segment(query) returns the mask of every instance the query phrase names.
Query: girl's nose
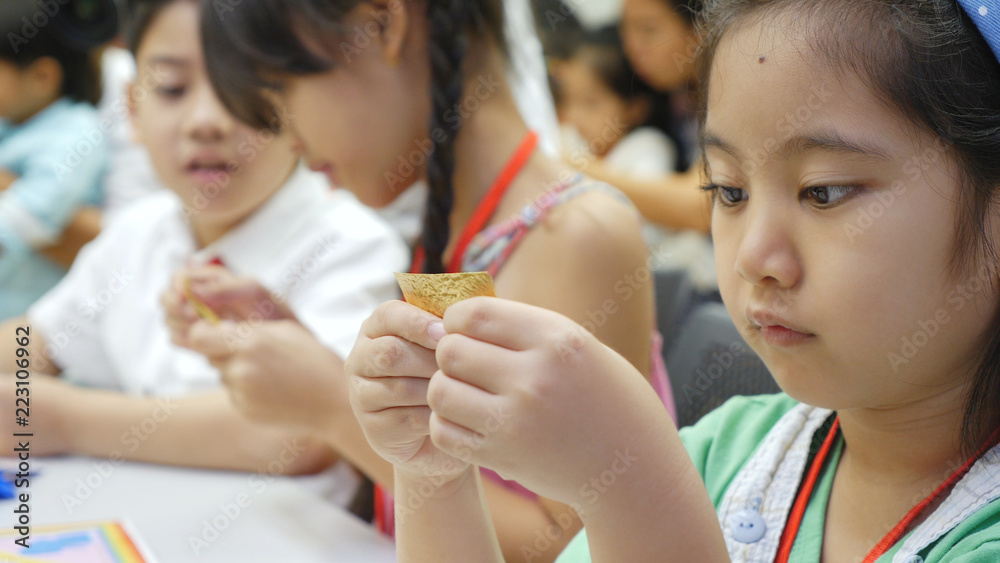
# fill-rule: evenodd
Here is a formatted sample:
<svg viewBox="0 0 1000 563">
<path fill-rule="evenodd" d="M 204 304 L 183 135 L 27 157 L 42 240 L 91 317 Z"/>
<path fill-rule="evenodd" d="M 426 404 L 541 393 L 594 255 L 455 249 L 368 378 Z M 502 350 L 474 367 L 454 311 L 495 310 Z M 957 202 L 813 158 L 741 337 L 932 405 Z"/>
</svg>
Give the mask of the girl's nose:
<svg viewBox="0 0 1000 563">
<path fill-rule="evenodd" d="M 235 125 L 235 120 L 222 104 L 211 87 L 207 83 L 196 86 L 193 93 L 190 111 L 185 115 L 185 133 L 190 137 L 202 142 L 217 142 L 229 136 L 232 132 Z"/>
<path fill-rule="evenodd" d="M 760 202 L 756 205 L 750 204 L 746 210 L 743 236 L 740 241 L 735 261 L 736 272 L 740 277 L 754 285 L 787 288 L 795 286 L 801 278 L 803 272 L 794 241 L 790 235 L 793 231 L 790 224 L 794 220 L 788 210 L 775 206 L 768 207 L 766 202 Z"/>
</svg>

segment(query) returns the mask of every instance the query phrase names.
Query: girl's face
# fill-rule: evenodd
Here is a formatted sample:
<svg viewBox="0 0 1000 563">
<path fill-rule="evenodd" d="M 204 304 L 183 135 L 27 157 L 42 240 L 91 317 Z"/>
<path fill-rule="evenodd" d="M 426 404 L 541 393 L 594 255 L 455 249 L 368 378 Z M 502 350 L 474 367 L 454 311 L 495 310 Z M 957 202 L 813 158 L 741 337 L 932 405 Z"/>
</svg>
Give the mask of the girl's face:
<svg viewBox="0 0 1000 563">
<path fill-rule="evenodd" d="M 0 60 L 0 118 L 6 119 L 16 123 L 22 121 L 25 113 L 24 108 L 27 96 L 25 94 L 27 80 L 22 70 L 12 63 L 4 60 Z"/>
<path fill-rule="evenodd" d="M 958 217 L 958 171 L 947 148 L 880 101 L 856 76 L 821 67 L 800 34 L 749 25 L 725 36 L 715 57 L 710 81 L 705 150 L 712 183 L 719 186 L 712 220 L 720 287 L 726 306 L 745 339 L 764 360 L 783 389 L 802 402 L 835 409 L 897 406 L 952 389 L 966 382 L 997 304 L 989 289 L 995 269 L 979 264 L 972 273 L 949 274 Z"/>
<path fill-rule="evenodd" d="M 51 58 L 42 58 L 22 69 L 12 62 L 0 59 L 0 118 L 8 120 L 12 123 L 19 124 L 29 119 L 58 98 L 61 80 L 61 70 L 57 61 Z"/>
<path fill-rule="evenodd" d="M 563 120 L 574 126 L 588 144 L 592 153 L 599 157 L 603 157 L 613 145 L 629 132 L 640 119 L 642 110 L 639 103 L 630 103 L 619 96 L 605 84 L 600 79 L 582 57 L 574 57 L 560 66 L 558 73 L 561 94 L 560 105 L 560 113 Z"/>
<path fill-rule="evenodd" d="M 335 50 L 340 57 L 332 70 L 314 75 L 285 77 L 285 89 L 277 102 L 287 107 L 292 117 L 291 128 L 310 167 L 327 173 L 333 183 L 351 190 L 364 204 L 383 208 L 422 176 L 433 144 L 427 126 L 431 110 L 429 64 L 427 60 L 427 40 L 423 26 L 409 24 L 418 15 L 410 3 L 403 3 L 401 8 L 374 15 L 370 5 L 363 5 L 350 14 L 343 23 L 345 28 L 361 30 L 356 34 L 349 34 Z M 461 110 L 454 112 L 447 126 L 456 126 L 464 118 Z"/>
<path fill-rule="evenodd" d="M 627 55 L 637 73 L 648 83 L 661 92 L 673 91 L 683 87 L 693 78 L 693 63 L 698 44 L 697 36 L 684 19 L 674 11 L 667 0 L 625 0 L 621 24 L 621 33 Z"/>
<path fill-rule="evenodd" d="M 277 135 L 269 129 L 255 130 L 241 124 L 224 109 L 211 86 L 205 70 L 199 35 L 199 13 L 197 2 L 178 0 L 163 8 L 149 27 L 137 53 L 138 76 L 129 96 L 137 138 L 148 148 L 154 166 L 162 182 L 179 196 L 192 214 L 190 219 L 201 239 L 218 237 L 253 212 L 279 189 L 291 174 L 298 160 L 292 149 L 293 140 L 289 134 Z"/>
</svg>

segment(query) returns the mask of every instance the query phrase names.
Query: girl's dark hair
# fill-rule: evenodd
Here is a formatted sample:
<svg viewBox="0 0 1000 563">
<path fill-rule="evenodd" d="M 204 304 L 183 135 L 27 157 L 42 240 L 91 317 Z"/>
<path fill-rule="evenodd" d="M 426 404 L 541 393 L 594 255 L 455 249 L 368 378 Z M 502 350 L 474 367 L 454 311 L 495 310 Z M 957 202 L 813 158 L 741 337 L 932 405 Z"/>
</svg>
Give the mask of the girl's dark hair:
<svg viewBox="0 0 1000 563">
<path fill-rule="evenodd" d="M 130 51 L 135 55 L 153 22 L 163 9 L 174 2 L 183 0 L 129 0 L 129 17 L 125 29 L 125 41 Z"/>
<path fill-rule="evenodd" d="M 538 34 L 546 56 L 558 60 L 565 60 L 571 56 L 575 48 L 586 32 L 576 15 L 575 10 L 566 5 L 562 0 L 533 0 L 531 4 Z"/>
<path fill-rule="evenodd" d="M 202 0 L 202 29 L 208 72 L 223 103 L 240 119 L 256 127 L 264 127 L 274 123 L 275 112 L 265 93 L 282 90 L 281 76 L 319 74 L 349 60 L 350 33 L 355 32 L 340 23 L 362 0 L 256 0 L 245 2 L 233 10 L 217 10 L 217 1 Z M 460 103 L 464 84 L 463 65 L 471 37 L 484 37 L 505 52 L 503 7 L 500 0 L 427 0 L 430 31 L 429 57 L 432 71 L 432 111 L 428 131 L 435 145 L 428 160 L 427 174 L 430 191 L 422 240 L 426 255 L 425 272 L 438 274 L 446 269 L 442 258 L 450 236 L 449 219 L 453 203 L 454 144 L 459 127 L 446 119 L 449 111 Z M 305 38 L 312 39 L 324 52 L 307 46 Z M 391 0 L 390 7 L 405 9 L 400 0 Z"/>
<path fill-rule="evenodd" d="M 637 76 L 625 53 L 617 26 L 610 26 L 592 32 L 586 33 L 573 51 L 572 56 L 581 59 L 600 80 L 619 97 L 626 100 L 634 100 L 638 98 L 649 98 L 656 92 Z"/>
<path fill-rule="evenodd" d="M 637 75 L 625 52 L 617 25 L 586 33 L 572 53 L 572 57 L 578 58 L 591 69 L 600 80 L 616 95 L 629 102 L 645 99 L 649 102 L 650 111 L 645 121 L 636 125 L 654 127 L 662 131 L 680 148 L 684 145 L 677 121 L 673 112 L 669 94 L 658 92 Z M 690 164 L 681 156 L 676 163 L 676 171 L 686 171 Z"/>
<path fill-rule="evenodd" d="M 700 28 L 703 40 L 697 63 L 701 87 L 699 119 L 704 127 L 713 58 L 724 36 L 735 27 L 777 16 L 800 19 L 810 40 L 812 55 L 835 71 L 854 73 L 878 95 L 886 106 L 906 115 L 919 130 L 926 131 L 943 141 L 944 152 L 959 165 L 959 214 L 951 272 L 964 283 L 977 275 L 995 296 L 1000 288 L 998 253 L 988 234 L 996 225 L 1000 180 L 1000 64 L 972 22 L 954 0 L 707 0 Z M 974 452 L 992 431 L 1000 426 L 1000 311 L 996 311 L 969 390 L 961 435 L 964 449 Z"/>
<path fill-rule="evenodd" d="M 684 18 L 687 23 L 693 28 L 697 25 L 699 15 L 702 11 L 703 5 L 703 0 L 662 0 L 666 3 L 676 12 Z"/>
<path fill-rule="evenodd" d="M 96 45 L 86 45 L 83 40 L 88 34 L 87 24 L 98 25 L 107 22 L 87 22 L 85 18 L 73 11 L 87 7 L 82 3 L 49 2 L 41 4 L 33 0 L 3 0 L 0 5 L 0 59 L 8 61 L 23 70 L 41 58 L 52 58 L 62 67 L 63 79 L 59 95 L 78 101 L 97 105 L 101 96 L 101 76 L 97 55 L 92 48 Z"/>
</svg>

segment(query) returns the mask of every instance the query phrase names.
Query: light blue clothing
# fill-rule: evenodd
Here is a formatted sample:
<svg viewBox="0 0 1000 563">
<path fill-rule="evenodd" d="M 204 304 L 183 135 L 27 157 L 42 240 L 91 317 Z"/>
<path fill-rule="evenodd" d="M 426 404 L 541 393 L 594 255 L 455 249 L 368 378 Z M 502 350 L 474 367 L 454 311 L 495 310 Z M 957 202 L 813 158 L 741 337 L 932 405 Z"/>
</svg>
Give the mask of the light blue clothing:
<svg viewBox="0 0 1000 563">
<path fill-rule="evenodd" d="M 19 178 L 4 192 L 0 192 L 0 320 L 24 314 L 28 307 L 59 281 L 66 271 L 40 254 L 38 250 L 55 243 L 80 207 L 86 205 L 99 205 L 101 201 L 101 181 L 108 159 L 108 150 L 104 132 L 99 126 L 97 110 L 92 106 L 62 98 L 19 126 L 0 120 L 0 168 Z"/>
</svg>

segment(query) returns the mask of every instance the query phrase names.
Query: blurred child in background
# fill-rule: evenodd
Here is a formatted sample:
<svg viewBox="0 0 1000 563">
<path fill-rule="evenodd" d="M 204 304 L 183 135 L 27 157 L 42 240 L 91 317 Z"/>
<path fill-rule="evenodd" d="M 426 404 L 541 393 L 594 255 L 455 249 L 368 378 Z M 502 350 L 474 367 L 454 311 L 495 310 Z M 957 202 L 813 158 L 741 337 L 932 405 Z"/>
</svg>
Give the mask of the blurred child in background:
<svg viewBox="0 0 1000 563">
<path fill-rule="evenodd" d="M 677 129 L 669 97 L 657 92 L 636 74 L 626 55 L 615 27 L 586 34 L 567 59 L 553 65 L 559 101 L 560 117 L 564 124 L 564 143 L 568 162 L 584 170 L 597 160 L 603 169 L 616 175 L 638 181 L 654 181 L 684 169 L 687 158 L 679 153 L 677 145 L 667 133 Z M 694 231 L 677 231 L 647 219 L 643 227 L 643 235 L 657 268 L 681 268 L 688 272 L 691 280 L 701 291 L 712 292 L 717 286 L 711 243 L 707 235 Z"/>
<path fill-rule="evenodd" d="M 33 0 L 5 0 L 0 6 L 0 34 L 4 39 L 0 45 L 0 320 L 24 314 L 28 307 L 61 279 L 76 252 L 65 257 L 60 248 L 61 236 L 77 210 L 86 205 L 99 205 L 101 198 L 100 179 L 106 165 L 107 154 L 94 105 L 100 97 L 100 75 L 90 50 L 68 41 L 65 26 L 72 4 L 51 15 Z"/>
<path fill-rule="evenodd" d="M 600 161 L 590 161 L 584 170 L 590 176 L 618 187 L 630 198 L 647 219 L 675 230 L 694 230 L 707 233 L 709 229 L 710 201 L 698 190 L 701 170 L 696 142 L 696 118 L 692 95 L 695 82 L 693 63 L 699 40 L 694 28 L 694 15 L 700 7 L 702 0 L 624 0 L 620 31 L 626 54 L 637 75 L 659 93 L 669 98 L 669 103 L 661 108 L 671 116 L 673 127 L 668 132 L 678 149 L 677 171 L 652 179 L 634 178 L 609 169 Z"/>
<path fill-rule="evenodd" d="M 572 141 L 565 144 L 571 162 L 585 158 L 601 159 L 608 168 L 638 177 L 658 176 L 674 172 L 677 160 L 677 148 L 657 121 L 656 92 L 636 76 L 626 57 L 615 27 L 588 34 L 566 61 L 558 64 L 555 77 L 558 84 L 560 118 L 564 125 L 565 134 Z"/>
<path fill-rule="evenodd" d="M 539 137 L 529 130 L 504 75 L 510 61 L 502 26 L 506 3 L 499 0 L 365 3 L 274 0 L 245 3 L 232 12 L 218 13 L 213 2 L 203 2 L 206 52 L 212 79 L 234 112 L 253 124 L 276 103 L 288 105 L 300 118 L 289 123 L 311 162 L 373 206 L 386 206 L 399 197 L 399 188 L 426 179 L 430 188 L 421 242 L 412 270 L 429 272 L 490 270 L 494 275 L 498 294 L 560 310 L 585 322 L 589 313 L 596 335 L 628 356 L 664 395 L 664 403 L 673 404 L 653 325 L 652 295 L 638 215 L 621 193 L 588 178 L 535 150 Z M 274 424 L 306 426 L 323 433 L 334 447 L 381 485 L 392 487 L 391 467 L 371 451 L 349 406 L 342 362 L 330 359 L 315 366 L 301 339 L 276 348 L 269 340 L 228 353 L 225 342 L 231 329 L 173 315 L 194 349 L 215 357 L 247 416 Z M 563 543 L 578 523 L 568 510 L 493 474 L 486 492 L 506 552 L 513 558 L 558 518 L 564 525 L 554 542 Z M 373 362 L 374 369 L 430 370 L 430 363 L 410 364 L 389 349 Z M 211 307 L 226 301 L 215 292 L 204 297 Z M 635 283 L 614 296 L 615 283 Z M 241 369 L 252 358 L 256 370 Z"/>
<path fill-rule="evenodd" d="M 348 355 L 362 320 L 382 301 L 397 295 L 392 272 L 405 267 L 409 255 L 396 235 L 346 191 L 331 192 L 323 176 L 302 169 L 290 135 L 277 132 L 277 124 L 288 115 L 275 115 L 272 128 L 253 129 L 237 122 L 221 105 L 207 78 L 198 33 L 200 22 L 197 3 L 191 0 L 145 0 L 137 2 L 128 38 L 139 63 L 138 84 L 156 72 L 156 87 L 141 96 L 129 96 L 136 135 L 148 148 L 157 174 L 169 189 L 146 197 L 121 213 L 82 253 L 67 277 L 29 310 L 27 317 L 1 328 L 0 365 L 13 365 L 13 326 L 30 326 L 35 372 L 64 375 L 62 379 L 38 377 L 32 380 L 33 453 L 105 456 L 117 451 L 126 458 L 150 462 L 238 470 L 258 470 L 302 438 L 283 472 L 311 472 L 327 466 L 334 458 L 330 450 L 303 432 L 260 427 L 243 418 L 220 387 L 219 374 L 204 356 L 174 345 L 160 300 L 176 270 L 193 264 L 205 267 L 177 283 L 183 291 L 220 275 L 253 277 L 281 299 L 253 304 L 262 314 L 279 307 L 301 334 L 318 339 L 337 355 Z M 150 416 L 159 423 L 155 432 L 135 436 L 132 428 Z M 14 392 L 8 378 L 0 388 L 4 397 Z"/>
</svg>

